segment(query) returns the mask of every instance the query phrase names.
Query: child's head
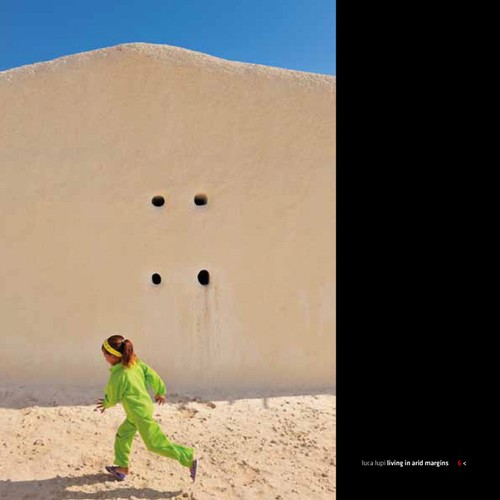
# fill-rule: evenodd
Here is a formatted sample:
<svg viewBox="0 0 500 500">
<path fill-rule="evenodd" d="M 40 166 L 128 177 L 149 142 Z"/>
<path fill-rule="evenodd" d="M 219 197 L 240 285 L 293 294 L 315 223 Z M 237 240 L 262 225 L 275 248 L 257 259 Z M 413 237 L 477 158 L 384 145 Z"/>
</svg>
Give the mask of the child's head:
<svg viewBox="0 0 500 500">
<path fill-rule="evenodd" d="M 135 362 L 137 358 L 134 352 L 132 342 L 120 335 L 113 335 L 104 341 L 102 345 L 102 351 L 107 362 L 113 365 L 121 362 L 126 368 Z"/>
</svg>

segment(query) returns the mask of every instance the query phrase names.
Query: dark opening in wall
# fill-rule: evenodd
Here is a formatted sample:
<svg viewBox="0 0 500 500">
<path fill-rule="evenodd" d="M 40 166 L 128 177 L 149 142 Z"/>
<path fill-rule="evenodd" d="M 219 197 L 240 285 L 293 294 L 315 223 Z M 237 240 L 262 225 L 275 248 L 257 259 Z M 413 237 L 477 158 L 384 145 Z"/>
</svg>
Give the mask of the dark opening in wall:
<svg viewBox="0 0 500 500">
<path fill-rule="evenodd" d="M 199 206 L 208 204 L 207 203 L 207 198 L 206 194 L 205 194 L 200 193 L 195 195 L 194 200 L 195 205 Z"/>
<path fill-rule="evenodd" d="M 161 277 L 158 273 L 154 273 L 152 276 L 152 281 L 155 285 L 159 285 L 161 282 Z"/>
<path fill-rule="evenodd" d="M 203 270 L 198 273 L 198 280 L 200 284 L 205 286 L 209 284 L 210 280 L 210 276 L 208 271 L 204 270 Z"/>
<path fill-rule="evenodd" d="M 165 201 L 164 197 L 162 196 L 154 196 L 151 201 L 153 205 L 159 207 L 164 205 Z"/>
</svg>

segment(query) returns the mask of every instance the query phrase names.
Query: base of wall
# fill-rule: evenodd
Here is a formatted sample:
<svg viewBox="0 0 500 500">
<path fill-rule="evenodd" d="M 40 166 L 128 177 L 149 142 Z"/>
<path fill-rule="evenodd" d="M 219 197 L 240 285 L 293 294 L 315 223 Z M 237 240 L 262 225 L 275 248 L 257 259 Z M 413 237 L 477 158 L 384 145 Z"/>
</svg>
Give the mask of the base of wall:
<svg viewBox="0 0 500 500">
<path fill-rule="evenodd" d="M 0 384 L 0 408 L 23 408 L 37 406 L 53 407 L 58 406 L 84 406 L 95 405 L 98 398 L 102 398 L 105 382 L 99 386 L 46 385 L 36 384 Z M 235 401 L 241 399 L 264 399 L 276 397 L 298 396 L 327 394 L 336 395 L 336 390 L 335 386 L 321 388 L 317 387 L 287 388 L 277 389 L 263 388 L 220 390 L 214 389 L 198 391 L 191 389 L 180 390 L 175 388 L 167 392 L 167 401 L 173 404 L 192 401 Z"/>
</svg>

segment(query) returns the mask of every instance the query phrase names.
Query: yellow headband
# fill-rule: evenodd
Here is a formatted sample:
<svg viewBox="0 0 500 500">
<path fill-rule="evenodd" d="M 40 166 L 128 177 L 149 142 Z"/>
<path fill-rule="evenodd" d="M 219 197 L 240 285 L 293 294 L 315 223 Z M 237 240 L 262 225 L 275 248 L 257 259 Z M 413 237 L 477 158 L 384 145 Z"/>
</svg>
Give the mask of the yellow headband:
<svg viewBox="0 0 500 500">
<path fill-rule="evenodd" d="M 108 341 L 106 339 L 103 344 L 103 346 L 108 353 L 120 358 L 122 357 L 122 354 L 118 351 L 109 345 Z"/>
</svg>

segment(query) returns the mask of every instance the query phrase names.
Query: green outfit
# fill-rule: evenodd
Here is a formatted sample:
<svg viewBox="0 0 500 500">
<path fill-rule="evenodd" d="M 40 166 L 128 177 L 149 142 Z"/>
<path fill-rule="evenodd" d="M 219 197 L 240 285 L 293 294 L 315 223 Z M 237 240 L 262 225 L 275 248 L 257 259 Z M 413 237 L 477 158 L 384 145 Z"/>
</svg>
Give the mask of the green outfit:
<svg viewBox="0 0 500 500">
<path fill-rule="evenodd" d="M 133 438 L 138 430 L 148 450 L 163 456 L 175 459 L 188 468 L 193 464 L 193 449 L 174 444 L 165 436 L 157 422 L 152 419 L 154 407 L 148 388 L 149 385 L 156 394 L 165 396 L 166 392 L 165 385 L 157 373 L 144 362 L 138 360 L 126 369 L 121 362 L 110 368 L 111 375 L 105 390 L 104 408 L 109 408 L 121 401 L 127 416 L 126 420 L 119 426 L 115 439 L 115 464 L 121 467 L 128 467 Z"/>
</svg>

